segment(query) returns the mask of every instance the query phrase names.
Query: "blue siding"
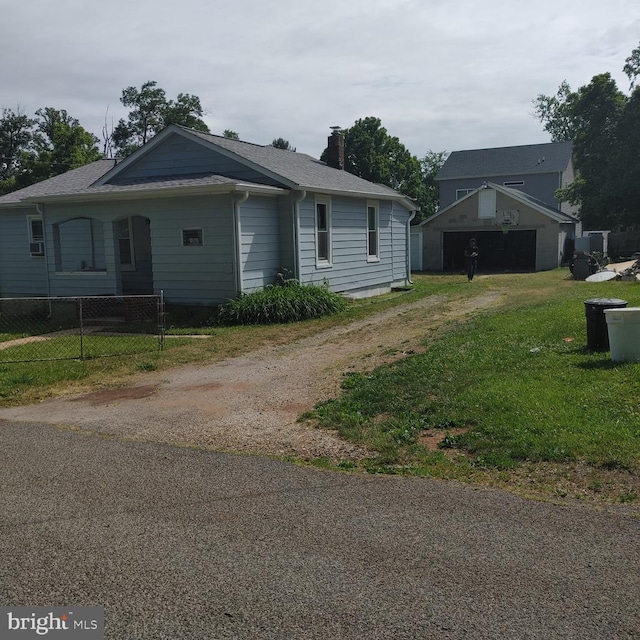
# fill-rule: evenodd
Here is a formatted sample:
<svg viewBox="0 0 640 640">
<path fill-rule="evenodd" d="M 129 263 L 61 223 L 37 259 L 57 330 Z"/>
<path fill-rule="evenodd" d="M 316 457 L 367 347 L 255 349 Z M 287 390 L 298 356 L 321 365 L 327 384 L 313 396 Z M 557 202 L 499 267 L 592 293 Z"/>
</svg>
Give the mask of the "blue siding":
<svg viewBox="0 0 640 640">
<path fill-rule="evenodd" d="M 303 282 L 321 283 L 328 280 L 332 290 L 347 293 L 366 291 L 378 292 L 389 288 L 393 283 L 404 282 L 407 276 L 406 259 L 406 225 L 410 212 L 399 205 L 379 200 L 379 260 L 368 262 L 366 200 L 358 198 L 332 197 L 331 204 L 332 261 L 330 266 L 317 266 L 315 258 L 315 220 L 314 211 L 315 201 L 312 193 L 300 204 L 300 232 L 301 278 Z"/>
<path fill-rule="evenodd" d="M 233 206 L 231 195 L 183 199 L 173 198 L 149 203 L 148 215 L 151 220 L 151 240 L 153 256 L 154 287 L 158 290 L 163 290 L 167 301 L 186 304 L 210 304 L 220 302 L 236 295 L 236 283 L 234 265 L 235 260 L 233 222 Z M 203 229 L 203 246 L 182 246 L 182 230 L 187 228 Z"/>
<path fill-rule="evenodd" d="M 460 189 L 474 189 L 480 187 L 485 181 L 504 186 L 504 182 L 523 181 L 524 185 L 513 187 L 558 209 L 561 207 L 555 197 L 555 191 L 561 187 L 560 181 L 561 173 L 536 174 L 487 176 L 479 178 L 455 179 L 439 181 L 439 196 L 440 210 L 456 201 L 456 191 Z"/>
<path fill-rule="evenodd" d="M 38 296 L 47 295 L 47 284 L 45 263 L 46 257 L 31 257 L 29 248 L 30 238 L 29 234 L 28 215 L 37 215 L 36 209 L 21 209 L 0 212 L 0 222 L 2 229 L 0 236 L 0 296 L 5 297 Z"/>
<path fill-rule="evenodd" d="M 261 173 L 203 145 L 180 136 L 173 134 L 130 166 L 126 168 L 114 178 L 113 183 L 124 180 L 165 176 L 174 176 L 207 173 L 213 173 L 241 180 L 262 184 L 275 185 L 280 184 Z"/>
<path fill-rule="evenodd" d="M 278 202 L 275 198 L 257 197 L 252 196 L 240 206 L 241 234 L 241 256 L 243 291 L 247 292 L 254 291 L 274 282 L 276 274 L 281 267 L 280 244 L 280 232 Z"/>
<path fill-rule="evenodd" d="M 122 294 L 123 282 L 131 282 L 131 273 L 122 275 L 117 261 L 117 240 L 114 236 L 114 221 L 129 216 L 141 216 L 149 220 L 154 292 L 163 291 L 168 302 L 188 304 L 212 304 L 236 295 L 234 268 L 232 214 L 233 206 L 229 195 L 162 199 L 48 206 L 45 213 L 48 233 L 58 223 L 77 217 L 90 217 L 102 230 L 105 272 L 77 271 L 64 273 L 55 269 L 55 261 L 50 257 L 52 295 Z M 203 246 L 182 246 L 182 231 L 185 227 L 202 229 L 204 240 Z"/>
</svg>

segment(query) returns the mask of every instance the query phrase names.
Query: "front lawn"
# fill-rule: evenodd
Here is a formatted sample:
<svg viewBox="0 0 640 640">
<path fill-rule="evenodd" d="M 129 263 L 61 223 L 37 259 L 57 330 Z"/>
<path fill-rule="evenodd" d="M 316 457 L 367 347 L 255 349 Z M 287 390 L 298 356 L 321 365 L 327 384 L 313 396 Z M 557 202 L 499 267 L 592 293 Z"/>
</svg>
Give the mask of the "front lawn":
<svg viewBox="0 0 640 640">
<path fill-rule="evenodd" d="M 467 479 L 483 477 L 510 481 L 539 469 L 577 468 L 593 489 L 601 492 L 612 471 L 621 482 L 613 491 L 622 502 L 636 500 L 640 465 L 640 364 L 613 364 L 608 353 L 587 350 L 584 300 L 595 297 L 625 298 L 631 306 L 640 306 L 640 285 L 622 282 L 592 284 L 569 280 L 562 271 L 524 276 L 529 287 L 538 280 L 545 294 L 524 296 L 513 287 L 514 304 L 506 309 L 481 314 L 466 323 L 453 326 L 424 352 L 368 373 L 346 376 L 341 397 L 322 404 L 313 415 L 323 427 L 337 429 L 342 436 L 375 451 L 377 455 L 363 464 L 368 471 Z"/>
</svg>

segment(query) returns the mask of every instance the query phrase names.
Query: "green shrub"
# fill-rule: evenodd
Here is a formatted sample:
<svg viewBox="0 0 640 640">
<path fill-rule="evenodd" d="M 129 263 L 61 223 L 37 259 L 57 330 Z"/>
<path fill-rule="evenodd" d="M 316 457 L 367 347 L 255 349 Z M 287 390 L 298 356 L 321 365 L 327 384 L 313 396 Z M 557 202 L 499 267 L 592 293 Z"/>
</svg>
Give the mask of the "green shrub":
<svg viewBox="0 0 640 640">
<path fill-rule="evenodd" d="M 218 310 L 217 321 L 221 324 L 267 324 L 288 323 L 321 317 L 337 313 L 345 309 L 348 303 L 342 296 L 329 290 L 327 286 L 304 285 L 294 280 L 288 280 L 282 284 L 267 287 L 263 290 L 242 295 L 221 305 Z"/>
</svg>

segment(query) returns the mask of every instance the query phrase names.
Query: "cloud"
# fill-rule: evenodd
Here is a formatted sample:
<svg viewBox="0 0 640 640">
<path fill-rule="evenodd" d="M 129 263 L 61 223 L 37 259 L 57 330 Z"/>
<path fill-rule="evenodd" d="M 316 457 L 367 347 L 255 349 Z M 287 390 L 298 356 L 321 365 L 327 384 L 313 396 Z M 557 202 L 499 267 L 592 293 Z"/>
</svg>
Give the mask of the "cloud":
<svg viewBox="0 0 640 640">
<path fill-rule="evenodd" d="M 300 150 L 317 156 L 323 151 L 330 125 L 350 126 L 358 117 L 379 116 L 385 127 L 419 157 L 432 151 L 545 142 L 549 138 L 531 115 L 531 102 L 539 93 L 552 94 L 565 78 L 575 89 L 598 73 L 609 71 L 624 90 L 628 84 L 621 70 L 625 59 L 638 44 L 640 8 L 636 0 L 572 0 L 529 3 L 506 0 L 479 3 L 474 0 L 323 0 L 278 0 L 277 4 L 254 0 L 135 0 L 113 0 L 106 4 L 67 0 L 63 4 L 42 0 L 28 0 L 1 12 L 0 33 L 5 61 L 0 79 L 0 105 L 12 108 L 21 103 L 30 113 L 45 105 L 64 109 L 99 136 L 107 114 L 115 122 L 127 113 L 118 100 L 123 89 L 155 79 L 171 99 L 181 92 L 198 95 L 208 113 L 206 121 L 214 133 L 233 128 L 245 140 L 266 144 L 276 137 L 284 137 Z"/>
</svg>

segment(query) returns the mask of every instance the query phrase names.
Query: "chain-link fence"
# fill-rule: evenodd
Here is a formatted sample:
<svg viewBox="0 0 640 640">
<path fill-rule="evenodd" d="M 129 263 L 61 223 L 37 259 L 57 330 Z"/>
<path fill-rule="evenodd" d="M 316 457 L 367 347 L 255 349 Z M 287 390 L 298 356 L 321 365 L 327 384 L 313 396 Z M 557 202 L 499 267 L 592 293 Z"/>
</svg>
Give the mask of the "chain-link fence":
<svg viewBox="0 0 640 640">
<path fill-rule="evenodd" d="M 83 359 L 139 353 L 162 349 L 164 345 L 164 303 L 162 294 L 142 296 L 109 296 L 42 298 L 0 298 L 0 363 L 12 363 L 50 360 Z"/>
</svg>

